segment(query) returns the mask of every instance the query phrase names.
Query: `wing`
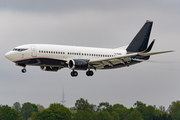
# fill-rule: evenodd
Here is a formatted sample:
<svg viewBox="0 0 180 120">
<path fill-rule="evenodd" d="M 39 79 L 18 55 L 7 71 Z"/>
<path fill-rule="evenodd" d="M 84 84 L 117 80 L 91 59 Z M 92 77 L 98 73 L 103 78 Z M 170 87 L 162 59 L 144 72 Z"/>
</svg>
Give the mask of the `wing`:
<svg viewBox="0 0 180 120">
<path fill-rule="evenodd" d="M 104 66 L 108 65 L 113 67 L 114 65 L 122 63 L 122 64 L 126 64 L 124 63 L 127 62 L 131 61 L 131 57 L 134 56 L 138 55 L 138 53 L 130 53 L 132 54 L 128 54 L 120 56 L 108 58 L 104 58 L 92 59 L 89 61 L 89 64 L 94 67 L 98 69 L 103 69 L 104 67 Z"/>
<path fill-rule="evenodd" d="M 90 65 L 98 69 L 103 69 L 105 65 L 106 66 L 107 65 L 112 67 L 117 64 L 121 64 L 119 63 L 123 64 L 131 62 L 132 58 L 132 57 L 137 56 L 147 56 L 159 54 L 172 52 L 174 51 L 168 51 L 158 52 L 148 53 L 145 51 L 143 52 L 133 53 L 120 56 L 109 58 L 105 58 L 91 59 L 89 62 Z"/>
<path fill-rule="evenodd" d="M 166 51 L 158 52 L 146 53 L 139 53 L 140 56 L 148 56 L 160 54 L 164 53 L 175 52 L 172 50 L 168 51 Z"/>
</svg>

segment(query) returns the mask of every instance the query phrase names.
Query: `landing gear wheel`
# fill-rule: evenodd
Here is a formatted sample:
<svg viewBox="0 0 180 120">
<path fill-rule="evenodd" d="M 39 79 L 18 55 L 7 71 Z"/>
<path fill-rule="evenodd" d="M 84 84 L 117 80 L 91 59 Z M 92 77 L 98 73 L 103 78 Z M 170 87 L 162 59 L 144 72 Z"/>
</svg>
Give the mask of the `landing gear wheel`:
<svg viewBox="0 0 180 120">
<path fill-rule="evenodd" d="M 24 67 L 21 71 L 22 73 L 26 73 L 26 69 Z"/>
<path fill-rule="evenodd" d="M 94 72 L 90 70 L 89 69 L 86 73 L 87 76 L 93 76 Z"/>
<path fill-rule="evenodd" d="M 74 77 L 78 76 L 78 72 L 73 70 L 71 73 L 71 76 Z"/>
</svg>

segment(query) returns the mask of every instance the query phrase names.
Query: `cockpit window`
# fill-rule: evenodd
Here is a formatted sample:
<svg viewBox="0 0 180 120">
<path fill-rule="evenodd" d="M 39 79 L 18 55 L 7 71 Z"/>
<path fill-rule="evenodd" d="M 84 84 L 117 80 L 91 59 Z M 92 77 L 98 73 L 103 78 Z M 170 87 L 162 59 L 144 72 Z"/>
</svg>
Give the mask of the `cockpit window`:
<svg viewBox="0 0 180 120">
<path fill-rule="evenodd" d="M 19 52 L 27 50 L 27 48 L 14 48 L 13 51 L 19 51 Z"/>
</svg>

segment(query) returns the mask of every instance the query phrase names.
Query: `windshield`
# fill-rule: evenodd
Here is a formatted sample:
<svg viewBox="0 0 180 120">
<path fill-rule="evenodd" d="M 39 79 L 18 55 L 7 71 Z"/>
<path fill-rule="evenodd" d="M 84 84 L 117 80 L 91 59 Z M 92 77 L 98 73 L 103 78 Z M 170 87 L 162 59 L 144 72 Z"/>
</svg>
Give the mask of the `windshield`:
<svg viewBox="0 0 180 120">
<path fill-rule="evenodd" d="M 19 52 L 27 50 L 27 48 L 14 48 L 13 51 L 19 51 Z"/>
</svg>

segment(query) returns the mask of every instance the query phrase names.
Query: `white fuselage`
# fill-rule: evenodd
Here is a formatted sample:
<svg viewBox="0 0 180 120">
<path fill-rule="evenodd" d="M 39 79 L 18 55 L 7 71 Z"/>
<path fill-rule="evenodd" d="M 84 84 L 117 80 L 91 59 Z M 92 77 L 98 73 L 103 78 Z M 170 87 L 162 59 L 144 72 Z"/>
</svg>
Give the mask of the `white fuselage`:
<svg viewBox="0 0 180 120">
<path fill-rule="evenodd" d="M 119 56 L 124 55 L 127 53 L 126 50 L 120 49 L 113 49 L 101 48 L 85 47 L 71 46 L 59 45 L 41 44 L 27 44 L 29 45 L 24 45 L 16 47 L 15 48 L 15 49 L 5 54 L 6 58 L 13 62 L 30 59 L 33 58 L 49 58 L 54 59 L 63 60 L 67 61 L 71 59 L 78 59 L 87 60 L 99 58 L 106 58 Z M 25 49 L 27 50 L 24 50 Z"/>
</svg>

